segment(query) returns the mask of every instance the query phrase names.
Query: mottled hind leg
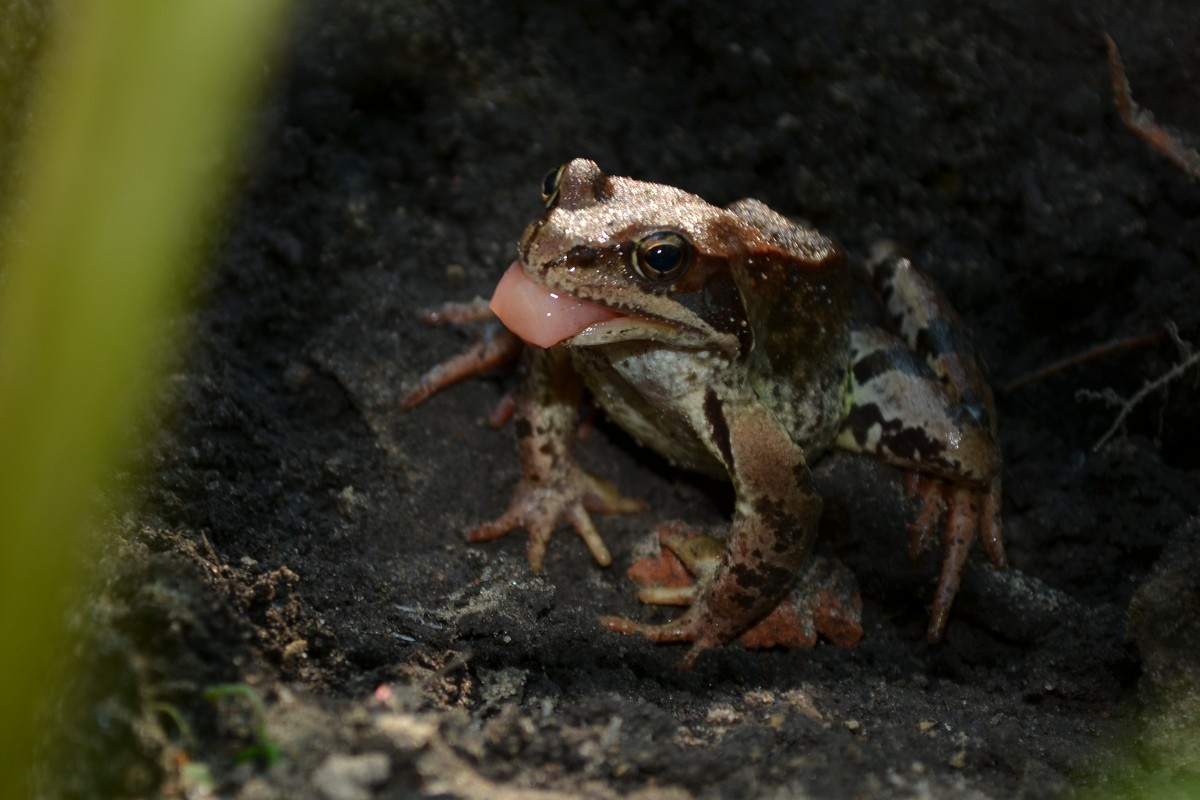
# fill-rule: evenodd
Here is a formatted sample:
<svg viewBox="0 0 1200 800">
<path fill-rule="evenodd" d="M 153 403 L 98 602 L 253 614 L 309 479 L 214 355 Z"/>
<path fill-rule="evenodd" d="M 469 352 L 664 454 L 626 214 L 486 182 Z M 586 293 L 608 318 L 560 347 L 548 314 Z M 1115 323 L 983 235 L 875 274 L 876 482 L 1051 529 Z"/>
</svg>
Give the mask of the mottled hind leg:
<svg viewBox="0 0 1200 800">
<path fill-rule="evenodd" d="M 880 245 L 866 266 L 898 335 L 870 328 L 853 331 L 848 413 L 835 444 L 846 449 L 870 454 L 908 471 L 905 487 L 920 500 L 920 511 L 910 530 L 910 554 L 917 558 L 931 543 L 936 525 L 943 527 L 943 564 L 926 635 L 931 642 L 941 639 L 972 541 L 978 535 L 990 560 L 998 568 L 1006 565 L 1000 521 L 1000 454 L 996 435 L 994 402 L 978 359 L 959 318 L 944 296 L 891 245 Z"/>
</svg>

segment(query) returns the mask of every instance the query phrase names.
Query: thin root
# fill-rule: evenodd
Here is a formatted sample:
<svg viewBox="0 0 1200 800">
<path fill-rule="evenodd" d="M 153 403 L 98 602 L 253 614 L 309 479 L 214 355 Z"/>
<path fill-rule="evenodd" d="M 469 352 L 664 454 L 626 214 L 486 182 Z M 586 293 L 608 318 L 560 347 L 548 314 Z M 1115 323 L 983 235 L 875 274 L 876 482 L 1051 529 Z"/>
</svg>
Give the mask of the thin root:
<svg viewBox="0 0 1200 800">
<path fill-rule="evenodd" d="M 1114 93 L 1114 99 L 1119 115 L 1126 126 L 1187 175 L 1200 181 L 1200 152 L 1182 142 L 1180 135 L 1169 131 L 1155 122 L 1152 114 L 1139 106 L 1134 102 L 1119 50 L 1114 40 L 1106 32 L 1105 39 L 1108 51 L 1109 64 Z"/>
<path fill-rule="evenodd" d="M 1076 393 L 1076 398 L 1101 399 L 1112 404 L 1121 406 L 1119 413 L 1109 428 L 1093 447 L 1093 452 L 1097 452 L 1114 436 L 1123 428 L 1125 421 L 1134 408 L 1149 396 L 1170 384 L 1200 362 L 1200 351 L 1194 351 L 1189 343 L 1181 339 L 1174 322 L 1167 322 L 1167 332 L 1178 347 L 1182 360 L 1165 373 L 1152 381 L 1147 381 L 1133 396 L 1126 400 L 1120 397 L 1113 391 L 1097 392 L 1082 390 Z"/>
<path fill-rule="evenodd" d="M 1085 350 L 1054 362 L 1015 379 L 1000 387 L 999 392 L 1006 395 L 1070 369 L 1086 364 L 1092 361 L 1153 344 L 1161 340 L 1164 335 L 1160 332 L 1143 334 L 1096 345 Z"/>
</svg>

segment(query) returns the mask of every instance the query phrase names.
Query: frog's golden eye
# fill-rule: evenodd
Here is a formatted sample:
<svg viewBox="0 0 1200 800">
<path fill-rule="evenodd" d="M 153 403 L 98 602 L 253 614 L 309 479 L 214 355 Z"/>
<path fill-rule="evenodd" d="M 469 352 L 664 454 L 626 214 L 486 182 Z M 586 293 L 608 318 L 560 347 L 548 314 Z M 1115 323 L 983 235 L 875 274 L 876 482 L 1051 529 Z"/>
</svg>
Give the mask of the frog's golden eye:
<svg viewBox="0 0 1200 800">
<path fill-rule="evenodd" d="M 542 180 L 542 199 L 547 209 L 552 208 L 558 197 L 563 175 L 566 168 L 566 164 L 562 165 L 549 171 Z"/>
<path fill-rule="evenodd" d="M 645 236 L 638 240 L 631 254 L 631 263 L 638 274 L 647 279 L 659 282 L 672 281 L 684 273 L 690 264 L 692 252 L 692 246 L 688 239 L 675 231 L 656 231 Z"/>
</svg>

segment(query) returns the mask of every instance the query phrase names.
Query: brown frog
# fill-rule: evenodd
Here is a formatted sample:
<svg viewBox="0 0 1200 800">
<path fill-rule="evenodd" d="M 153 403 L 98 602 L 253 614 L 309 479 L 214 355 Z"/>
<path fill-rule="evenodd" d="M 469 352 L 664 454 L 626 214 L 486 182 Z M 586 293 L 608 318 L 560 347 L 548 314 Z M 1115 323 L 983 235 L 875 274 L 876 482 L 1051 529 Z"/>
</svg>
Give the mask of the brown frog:
<svg viewBox="0 0 1200 800">
<path fill-rule="evenodd" d="M 906 487 L 920 498 L 921 509 L 910 531 L 913 557 L 923 552 L 941 521 L 945 556 L 926 637 L 940 640 L 972 540 L 978 534 L 994 566 L 1005 566 L 1000 519 L 1000 461 L 992 396 L 958 316 L 930 281 L 889 245 L 878 246 L 865 266 L 897 334 L 861 324 L 852 317 L 851 280 L 842 253 L 831 240 L 749 198 L 721 209 L 677 188 L 603 174 L 594 162 L 577 158 L 548 175 L 542 189 L 546 213 L 526 229 L 517 256 L 491 302 L 496 313 L 529 347 L 507 331 L 425 375 L 401 401 L 409 408 L 448 384 L 524 353 L 525 375 L 514 404 L 522 475 L 507 513 L 468 532 L 472 542 L 493 539 L 522 526 L 529 532 L 528 561 L 539 571 L 554 528 L 570 523 L 602 566 L 612 560 L 589 514 L 636 511 L 643 506 L 583 470 L 570 451 L 584 387 L 613 420 L 642 443 L 681 467 L 729 480 L 736 492 L 733 519 L 725 541 L 691 535 L 677 522 L 660 528 L 660 537 L 697 579 L 692 585 L 650 587 L 639 594 L 644 602 L 688 605 L 679 617 L 663 626 L 605 617 L 606 628 L 661 641 L 691 641 L 686 666 L 703 650 L 741 638 L 748 641 L 809 563 L 822 507 L 809 466 L 832 446 L 871 455 L 906 471 Z M 458 322 L 491 316 L 479 303 L 448 308 L 434 317 Z"/>
</svg>

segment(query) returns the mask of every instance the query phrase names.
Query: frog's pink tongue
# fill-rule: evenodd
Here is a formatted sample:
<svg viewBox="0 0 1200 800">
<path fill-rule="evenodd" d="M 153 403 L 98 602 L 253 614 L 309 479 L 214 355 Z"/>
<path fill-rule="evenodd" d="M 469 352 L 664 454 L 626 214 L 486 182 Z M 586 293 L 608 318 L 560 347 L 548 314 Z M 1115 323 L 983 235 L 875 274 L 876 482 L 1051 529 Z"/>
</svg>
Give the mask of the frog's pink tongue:
<svg viewBox="0 0 1200 800">
<path fill-rule="evenodd" d="M 575 335 L 591 325 L 623 316 L 618 312 L 566 295 L 554 292 L 528 278 L 518 259 L 512 263 L 497 286 L 489 306 L 506 327 L 528 343 L 547 348 Z"/>
</svg>

